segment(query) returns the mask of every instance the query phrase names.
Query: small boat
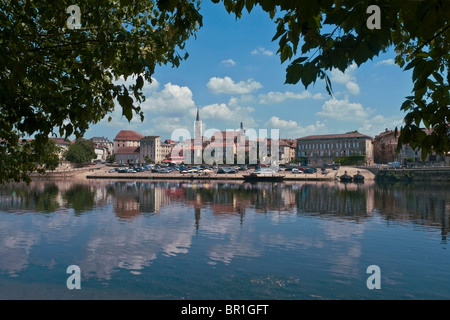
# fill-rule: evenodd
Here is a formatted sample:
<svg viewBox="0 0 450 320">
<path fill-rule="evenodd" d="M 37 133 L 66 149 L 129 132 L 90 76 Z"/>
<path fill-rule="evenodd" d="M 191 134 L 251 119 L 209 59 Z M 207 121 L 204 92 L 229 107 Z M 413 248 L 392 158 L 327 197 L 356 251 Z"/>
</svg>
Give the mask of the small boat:
<svg viewBox="0 0 450 320">
<path fill-rule="evenodd" d="M 344 175 L 341 176 L 340 179 L 341 182 L 351 182 L 353 181 L 353 177 L 349 175 L 348 174 L 346 170 L 344 174 Z"/>
<path fill-rule="evenodd" d="M 356 175 L 353 176 L 353 181 L 357 183 L 365 182 L 364 181 L 364 176 L 362 175 L 361 174 L 359 170 Z"/>
<path fill-rule="evenodd" d="M 246 175 L 243 175 L 245 181 L 261 181 L 276 182 L 282 182 L 285 176 L 279 174 L 273 170 L 269 168 L 262 168 L 254 171 Z"/>
</svg>

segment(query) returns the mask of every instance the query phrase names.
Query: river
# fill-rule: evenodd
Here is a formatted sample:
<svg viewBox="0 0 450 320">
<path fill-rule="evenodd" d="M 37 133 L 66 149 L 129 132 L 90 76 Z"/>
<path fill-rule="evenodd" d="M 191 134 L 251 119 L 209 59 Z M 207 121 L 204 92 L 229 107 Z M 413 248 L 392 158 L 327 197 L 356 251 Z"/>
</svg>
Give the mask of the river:
<svg viewBox="0 0 450 320">
<path fill-rule="evenodd" d="M 450 220 L 450 195 L 448 183 L 380 184 L 374 183 L 306 182 L 262 183 L 190 181 L 140 181 L 68 180 L 36 180 L 29 185 L 16 183 L 0 186 L 0 299 L 141 299 L 164 300 L 197 299 L 334 299 L 450 299 L 450 253 L 447 242 Z"/>
</svg>

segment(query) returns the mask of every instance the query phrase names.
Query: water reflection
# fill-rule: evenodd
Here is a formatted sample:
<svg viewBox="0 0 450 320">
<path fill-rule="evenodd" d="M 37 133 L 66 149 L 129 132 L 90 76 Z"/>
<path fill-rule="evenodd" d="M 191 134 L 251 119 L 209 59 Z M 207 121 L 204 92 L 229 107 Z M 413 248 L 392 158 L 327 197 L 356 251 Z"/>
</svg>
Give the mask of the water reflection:
<svg viewBox="0 0 450 320">
<path fill-rule="evenodd" d="M 388 184 L 344 184 L 336 182 L 264 183 L 257 184 L 190 181 L 53 181 L 40 180 L 29 184 L 11 184 L 0 187 L 0 274 L 16 277 L 31 267 L 43 266 L 49 270 L 75 263 L 81 267 L 84 279 L 111 280 L 124 270 L 134 276 L 141 276 L 145 269 L 157 264 L 166 273 L 177 272 L 171 263 L 164 264 L 165 258 L 192 256 L 182 260 L 183 268 L 190 270 L 193 279 L 202 277 L 213 269 L 196 268 L 201 264 L 213 268 L 230 265 L 235 261 L 259 261 L 258 268 L 302 270 L 286 283 L 299 283 L 299 275 L 306 276 L 319 266 L 336 277 L 333 281 L 347 285 L 353 279 L 360 276 L 360 266 L 365 248 L 362 240 L 370 229 L 366 223 L 376 219 L 383 224 L 404 223 L 440 231 L 442 244 L 446 244 L 449 227 L 450 197 L 447 184 L 424 185 Z M 280 259 L 286 259 L 286 266 L 278 266 Z M 251 283 L 260 284 L 260 278 L 253 278 Z"/>
<path fill-rule="evenodd" d="M 117 218 L 124 220 L 131 220 L 145 214 L 158 214 L 163 207 L 178 204 L 193 208 L 194 216 L 199 220 L 202 209 L 207 208 L 215 215 L 245 215 L 247 209 L 251 209 L 259 213 L 277 212 L 291 214 L 294 208 L 298 214 L 320 214 L 334 219 L 338 218 L 351 219 L 357 221 L 372 216 L 375 212 L 381 215 L 387 220 L 407 220 L 418 224 L 441 227 L 443 235 L 448 234 L 449 224 L 450 196 L 447 184 L 395 184 L 351 185 L 331 182 L 309 183 L 260 183 L 256 184 L 242 183 L 164 181 L 154 182 L 117 182 L 47 181 L 33 181 L 29 186 L 25 184 L 8 184 L 0 187 L 0 211 L 20 214 L 25 212 L 52 213 L 71 209 L 75 215 L 81 215 L 95 208 L 111 205 Z"/>
</svg>

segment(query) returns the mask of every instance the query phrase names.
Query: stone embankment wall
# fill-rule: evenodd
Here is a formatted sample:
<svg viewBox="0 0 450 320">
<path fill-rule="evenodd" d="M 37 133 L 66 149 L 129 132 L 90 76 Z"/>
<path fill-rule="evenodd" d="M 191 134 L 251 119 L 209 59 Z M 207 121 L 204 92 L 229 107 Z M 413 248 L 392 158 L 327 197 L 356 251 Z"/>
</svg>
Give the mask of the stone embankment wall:
<svg viewBox="0 0 450 320">
<path fill-rule="evenodd" d="M 376 181 L 441 181 L 450 182 L 450 167 L 442 167 L 438 168 L 431 168 L 409 169 L 385 170 L 379 170 L 376 174 Z"/>
</svg>

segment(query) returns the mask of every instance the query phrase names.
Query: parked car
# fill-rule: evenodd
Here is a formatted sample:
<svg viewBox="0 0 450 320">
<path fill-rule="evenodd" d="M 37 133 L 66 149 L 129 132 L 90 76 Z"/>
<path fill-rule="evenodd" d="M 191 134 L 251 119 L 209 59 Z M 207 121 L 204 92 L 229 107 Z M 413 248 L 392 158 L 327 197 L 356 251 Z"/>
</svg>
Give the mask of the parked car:
<svg viewBox="0 0 450 320">
<path fill-rule="evenodd" d="M 237 173 L 237 170 L 233 168 L 229 167 L 222 167 L 220 168 L 219 168 L 217 173 L 221 174 L 236 173 Z"/>
<path fill-rule="evenodd" d="M 111 169 L 107 172 L 112 173 L 114 173 L 118 170 L 114 169 Z"/>
<path fill-rule="evenodd" d="M 126 172 L 129 173 L 134 173 L 138 172 L 134 169 L 130 169 L 132 168 L 129 169 L 128 168 Z"/>
<path fill-rule="evenodd" d="M 292 173 L 303 173 L 303 171 L 297 168 L 293 168 L 292 171 Z"/>
<path fill-rule="evenodd" d="M 309 173 L 307 174 L 313 173 L 316 171 L 312 168 L 306 168 L 304 171 L 304 173 Z"/>
</svg>

